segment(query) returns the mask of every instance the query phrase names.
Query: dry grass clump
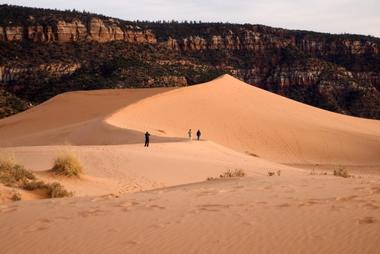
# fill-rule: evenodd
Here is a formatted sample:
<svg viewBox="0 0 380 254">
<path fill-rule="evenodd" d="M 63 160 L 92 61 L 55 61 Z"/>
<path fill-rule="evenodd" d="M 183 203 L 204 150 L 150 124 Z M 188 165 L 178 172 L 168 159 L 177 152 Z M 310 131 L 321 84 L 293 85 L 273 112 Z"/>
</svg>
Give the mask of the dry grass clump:
<svg viewBox="0 0 380 254">
<path fill-rule="evenodd" d="M 50 183 L 46 183 L 42 181 L 29 181 L 31 182 L 24 183 L 22 186 L 23 189 L 31 191 L 38 190 L 44 190 L 49 198 L 55 198 L 70 197 L 74 194 L 73 193 L 68 191 L 64 188 L 64 186 L 57 182 Z"/>
<path fill-rule="evenodd" d="M 318 172 L 314 169 L 312 169 L 310 173 L 310 175 L 327 175 L 327 172 Z"/>
<path fill-rule="evenodd" d="M 229 170 L 223 173 L 218 177 L 223 178 L 229 178 L 238 177 L 242 177 L 246 176 L 246 174 L 243 170 L 239 169 L 234 169 L 236 170 Z"/>
<path fill-rule="evenodd" d="M 68 197 L 72 196 L 72 192 L 67 191 L 61 184 L 56 182 L 52 183 L 46 183 L 37 179 L 33 173 L 27 170 L 22 166 L 18 164 L 12 159 L 0 159 L 0 183 L 1 183 L 9 187 L 20 188 L 29 191 L 42 190 L 46 193 L 49 198 L 55 198 Z M 14 201 L 21 200 L 21 195 L 19 192 L 15 192 L 10 199 Z"/>
<path fill-rule="evenodd" d="M 40 189 L 45 189 L 47 184 L 45 182 L 41 181 L 34 180 L 32 181 L 24 182 L 20 187 L 23 189 L 30 191 L 32 191 Z"/>
<path fill-rule="evenodd" d="M 22 166 L 16 163 L 14 160 L 10 159 L 0 159 L 0 183 L 1 183 L 9 187 L 17 187 L 21 184 L 28 181 L 36 179 L 32 172 L 31 172 L 27 170 Z"/>
<path fill-rule="evenodd" d="M 335 176 L 346 178 L 350 177 L 350 176 L 347 170 L 343 168 L 337 168 L 339 169 L 335 169 L 333 173 L 334 177 Z"/>
<path fill-rule="evenodd" d="M 74 194 L 73 193 L 66 190 L 61 184 L 57 182 L 54 182 L 50 184 L 47 184 L 47 193 L 50 199 L 51 198 L 57 198 L 70 197 Z"/>
<path fill-rule="evenodd" d="M 206 180 L 208 181 L 220 179 L 227 178 L 242 177 L 246 176 L 246 174 L 243 170 L 239 169 L 236 169 L 232 170 L 227 170 L 227 171 L 220 174 L 219 178 L 212 177 L 208 177 Z"/>
<path fill-rule="evenodd" d="M 17 201 L 21 200 L 21 194 L 19 192 L 15 192 L 11 197 L 12 202 L 13 201 Z"/>
<path fill-rule="evenodd" d="M 55 159 L 52 171 L 58 174 L 59 174 L 70 177 L 79 177 L 79 176 L 83 171 L 83 169 L 79 161 L 74 155 L 67 153 L 59 156 Z"/>
<path fill-rule="evenodd" d="M 282 171 L 280 170 L 275 171 L 269 170 L 268 172 L 268 176 L 273 176 L 278 175 L 276 176 L 281 176 Z"/>
</svg>

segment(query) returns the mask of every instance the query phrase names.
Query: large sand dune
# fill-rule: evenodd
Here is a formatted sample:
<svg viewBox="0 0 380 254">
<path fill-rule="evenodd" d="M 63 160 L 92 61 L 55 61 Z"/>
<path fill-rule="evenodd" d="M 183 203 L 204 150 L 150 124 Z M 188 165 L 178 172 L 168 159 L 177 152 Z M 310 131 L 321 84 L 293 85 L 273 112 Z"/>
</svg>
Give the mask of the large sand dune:
<svg viewBox="0 0 380 254">
<path fill-rule="evenodd" d="M 58 181 L 76 194 L 73 198 L 49 200 L 27 201 L 42 197 L 26 191 L 22 192 L 23 201 L 12 203 L 8 200 L 13 190 L 0 184 L 0 253 L 226 253 L 379 253 L 380 210 L 380 122 L 336 114 L 299 103 L 248 85 L 228 75 L 205 84 L 182 88 L 107 90 L 65 93 L 27 111 L 0 121 L 0 155 L 9 155 L 47 182 Z M 86 170 L 80 179 L 68 179 L 49 172 L 55 157 L 64 150 L 77 155 Z M 247 178 L 205 181 L 207 177 L 216 177 L 225 170 L 241 168 L 248 174 Z M 355 172 L 352 178 L 332 177 L 331 170 L 340 166 Z M 202 142 L 190 141 L 186 138 L 189 127 L 195 133 L 198 128 L 203 132 Z M 152 145 L 148 148 L 143 147 L 143 133 L 148 130 L 152 133 Z M 268 171 L 280 171 L 280 175 L 268 176 Z M 298 169 L 284 164 L 297 164 Z M 310 168 L 318 169 L 311 175 Z"/>
<path fill-rule="evenodd" d="M 141 132 L 148 130 L 155 135 L 151 142 L 181 141 L 186 137 L 188 128 L 192 128 L 194 133 L 199 128 L 203 133 L 203 138 L 242 152 L 246 152 L 270 160 L 282 163 L 303 164 L 325 164 L 380 165 L 380 121 L 350 117 L 322 110 L 299 103 L 246 84 L 230 76 L 227 75 L 205 84 L 177 89 L 144 89 L 110 90 L 70 93 L 59 96 L 27 112 L 0 121 L 0 146 L 50 145 L 70 144 L 77 145 L 102 145 L 140 143 L 142 138 Z"/>
<path fill-rule="evenodd" d="M 121 128 L 130 128 L 141 131 L 148 130 L 158 135 L 162 133 L 156 130 L 162 130 L 169 136 L 184 136 L 189 128 L 202 130 L 205 138 L 239 151 L 252 153 L 264 158 L 284 163 L 363 164 L 380 164 L 380 121 L 355 118 L 329 112 L 305 105 L 248 85 L 227 75 L 206 84 L 174 90 L 145 99 L 127 107 L 108 118 L 107 122 Z"/>
</svg>

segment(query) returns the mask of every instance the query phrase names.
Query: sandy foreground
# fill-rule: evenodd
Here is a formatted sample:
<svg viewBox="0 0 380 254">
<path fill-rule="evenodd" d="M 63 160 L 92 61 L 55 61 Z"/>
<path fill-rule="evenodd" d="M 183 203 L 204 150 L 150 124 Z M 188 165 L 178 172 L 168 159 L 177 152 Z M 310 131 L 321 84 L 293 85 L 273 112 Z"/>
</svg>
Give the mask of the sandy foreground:
<svg viewBox="0 0 380 254">
<path fill-rule="evenodd" d="M 14 202 L 9 201 L 11 190 L 0 184 L 0 253 L 380 253 L 380 122 L 345 116 L 310 107 L 248 85 L 229 76 L 224 76 L 209 83 L 183 88 L 106 90 L 65 93 L 27 111 L 0 121 L 0 153 L 14 158 L 44 181 L 58 181 L 75 193 L 75 197 L 60 199 L 44 199 L 37 193 L 22 191 L 22 201 Z M 79 179 L 69 179 L 49 173 L 55 156 L 67 151 L 76 155 L 85 168 L 85 174 Z M 207 177 L 217 177 L 227 169 L 244 169 L 247 177 L 206 181 Z M 189 141 L 186 134 L 191 127 L 194 134 L 198 128 L 203 132 L 202 141 Z M 353 175 L 349 178 L 334 177 L 331 170 L 344 167 Z M 152 134 L 150 148 L 143 148 L 143 134 L 146 130 Z M 274 176 L 268 176 L 269 171 L 277 172 Z"/>
</svg>

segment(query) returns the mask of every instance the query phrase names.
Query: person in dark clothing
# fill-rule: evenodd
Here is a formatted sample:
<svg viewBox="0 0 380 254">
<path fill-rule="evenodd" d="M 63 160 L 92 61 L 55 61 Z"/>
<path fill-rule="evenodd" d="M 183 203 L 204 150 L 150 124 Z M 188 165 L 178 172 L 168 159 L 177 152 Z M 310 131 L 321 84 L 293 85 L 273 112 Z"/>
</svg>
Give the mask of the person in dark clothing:
<svg viewBox="0 0 380 254">
<path fill-rule="evenodd" d="M 148 133 L 147 131 L 145 134 L 145 143 L 144 147 L 149 147 L 150 135 L 149 131 Z"/>
<path fill-rule="evenodd" d="M 197 137 L 198 142 L 200 139 L 201 133 L 199 129 L 196 133 Z"/>
</svg>

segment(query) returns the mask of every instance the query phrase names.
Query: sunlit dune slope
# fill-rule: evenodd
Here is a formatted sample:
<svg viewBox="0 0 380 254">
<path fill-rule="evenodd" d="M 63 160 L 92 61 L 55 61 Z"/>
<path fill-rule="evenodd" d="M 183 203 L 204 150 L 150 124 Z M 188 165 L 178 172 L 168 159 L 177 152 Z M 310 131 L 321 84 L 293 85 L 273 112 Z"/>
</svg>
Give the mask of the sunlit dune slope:
<svg viewBox="0 0 380 254">
<path fill-rule="evenodd" d="M 216 142 L 239 151 L 252 153 L 264 158 L 286 163 L 313 163 L 376 164 L 380 163 L 380 121 L 370 120 L 350 117 L 326 111 L 302 104 L 271 93 L 249 85 L 230 76 L 226 75 L 220 78 L 205 84 L 178 89 L 147 98 L 129 106 L 107 118 L 109 124 L 119 127 L 143 131 L 148 130 L 157 135 L 162 135 L 162 131 L 169 136 L 186 136 L 187 130 L 192 127 L 194 133 L 199 127 L 203 134 L 203 138 Z"/>
</svg>

